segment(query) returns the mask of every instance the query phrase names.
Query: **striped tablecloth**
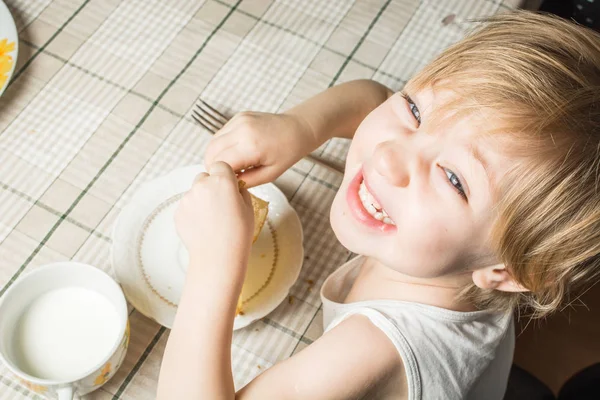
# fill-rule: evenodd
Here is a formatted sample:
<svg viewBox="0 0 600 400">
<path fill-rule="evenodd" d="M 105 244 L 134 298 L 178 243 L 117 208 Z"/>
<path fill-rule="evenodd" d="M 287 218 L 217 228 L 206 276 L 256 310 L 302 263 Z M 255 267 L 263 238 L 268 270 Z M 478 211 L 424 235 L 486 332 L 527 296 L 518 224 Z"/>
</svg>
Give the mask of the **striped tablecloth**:
<svg viewBox="0 0 600 400">
<path fill-rule="evenodd" d="M 198 97 L 230 114 L 241 110 L 282 111 L 335 84 L 358 78 L 373 78 L 397 90 L 435 54 L 464 35 L 472 19 L 512 8 L 516 0 L 229 0 L 4 0 L 14 15 L 20 36 L 18 61 L 11 85 L 0 99 L 0 296 L 22 273 L 52 261 L 73 260 L 88 263 L 112 274 L 109 258 L 111 228 L 117 215 L 141 184 L 180 166 L 200 163 L 210 135 L 193 122 L 189 112 Z M 319 288 L 326 276 L 351 256 L 337 241 L 329 225 L 328 210 L 341 178 L 303 160 L 276 181 L 300 216 L 305 234 L 305 260 L 300 278 L 291 290 L 293 301 L 286 301 L 267 317 L 234 334 L 233 365 L 237 389 L 265 369 L 301 350 L 322 334 Z M 87 399 L 154 399 L 161 359 L 169 331 L 131 309 L 131 341 L 126 360 L 116 376 Z M 0 399 L 39 398 L 0 367 Z M 326 158 L 341 163 L 348 145 L 344 140 L 333 140 L 317 151 Z"/>
</svg>

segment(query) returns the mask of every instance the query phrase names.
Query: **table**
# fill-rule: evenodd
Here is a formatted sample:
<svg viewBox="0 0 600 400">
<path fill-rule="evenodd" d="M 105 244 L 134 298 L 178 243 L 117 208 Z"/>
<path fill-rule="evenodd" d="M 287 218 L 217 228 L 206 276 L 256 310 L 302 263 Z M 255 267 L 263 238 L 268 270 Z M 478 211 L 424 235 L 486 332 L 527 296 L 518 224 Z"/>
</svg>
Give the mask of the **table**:
<svg viewBox="0 0 600 400">
<path fill-rule="evenodd" d="M 118 214 L 140 184 L 180 166 L 200 163 L 210 135 L 193 122 L 189 112 L 199 97 L 228 114 L 243 110 L 282 111 L 332 85 L 353 79 L 372 78 L 398 90 L 421 67 L 444 48 L 462 37 L 471 24 L 465 19 L 489 15 L 512 8 L 516 0 L 392 0 L 197 0 L 5 0 L 16 20 L 20 38 L 20 52 L 13 80 L 0 102 L 0 296 L 23 273 L 48 262 L 74 260 L 91 264 L 112 274 L 109 258 L 111 228 Z M 326 276 L 351 256 L 336 240 L 328 221 L 328 211 L 341 177 L 306 161 L 300 161 L 276 181 L 299 214 L 304 228 L 306 256 L 301 276 L 290 292 L 292 297 L 265 318 L 234 334 L 232 358 L 237 389 L 267 368 L 303 349 L 322 334 L 319 288 Z M 169 332 L 131 308 L 131 339 L 127 357 L 117 375 L 87 399 L 153 399 L 162 356 Z M 41 398 L 20 384 L 2 365 L 0 369 L 0 399 Z M 348 142 L 337 138 L 316 151 L 331 162 L 342 163 Z"/>
</svg>

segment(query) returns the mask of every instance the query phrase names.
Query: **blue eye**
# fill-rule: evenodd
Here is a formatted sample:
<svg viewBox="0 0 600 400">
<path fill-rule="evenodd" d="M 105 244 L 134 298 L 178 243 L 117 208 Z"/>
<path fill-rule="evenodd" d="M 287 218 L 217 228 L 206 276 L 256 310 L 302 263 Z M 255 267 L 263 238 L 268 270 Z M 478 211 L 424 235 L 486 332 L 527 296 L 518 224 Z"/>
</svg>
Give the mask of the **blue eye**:
<svg viewBox="0 0 600 400">
<path fill-rule="evenodd" d="M 412 114 L 416 121 L 420 124 L 421 122 L 421 116 L 420 112 L 418 108 L 412 99 L 406 94 L 402 94 L 402 95 L 407 102 L 410 110 Z"/>
<path fill-rule="evenodd" d="M 456 174 L 455 174 L 451 171 L 447 169 L 442 167 L 448 179 L 448 180 L 458 193 L 460 195 L 466 200 L 468 200 L 464 189 L 460 180 Z"/>
</svg>

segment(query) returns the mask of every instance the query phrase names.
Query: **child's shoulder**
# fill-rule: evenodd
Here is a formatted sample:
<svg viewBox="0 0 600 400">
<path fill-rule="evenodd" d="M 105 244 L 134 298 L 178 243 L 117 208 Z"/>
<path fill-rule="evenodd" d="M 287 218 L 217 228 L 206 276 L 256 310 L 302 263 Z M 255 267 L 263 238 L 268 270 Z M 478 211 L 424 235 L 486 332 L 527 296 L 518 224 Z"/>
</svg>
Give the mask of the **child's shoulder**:
<svg viewBox="0 0 600 400">
<path fill-rule="evenodd" d="M 368 340 L 387 340 L 389 351 L 393 351 L 398 355 L 402 369 L 403 388 L 407 388 L 412 393 L 421 393 L 414 398 L 436 398 L 459 399 L 467 398 L 474 390 L 480 398 L 500 398 L 510 370 L 514 348 L 514 329 L 512 313 L 474 312 L 456 312 L 420 304 L 389 301 L 373 301 L 355 305 L 349 304 L 344 313 L 338 315 L 328 327 L 330 333 L 337 329 L 349 329 L 355 326 L 345 322 L 361 317 L 360 323 L 370 325 L 372 330 L 378 330 L 382 333 L 366 339 L 367 326 L 359 326 L 366 337 L 361 341 L 360 337 L 355 338 L 357 344 L 364 343 Z M 433 387 L 427 382 L 453 382 L 453 388 Z"/>
<path fill-rule="evenodd" d="M 402 366 L 403 385 L 413 393 L 423 393 L 423 398 L 464 398 L 476 382 L 483 382 L 480 389 L 484 396 L 497 396 L 503 389 L 494 385 L 509 373 L 514 345 L 514 332 L 512 312 L 475 311 L 471 312 L 455 311 L 416 302 L 389 300 L 373 300 L 345 303 L 346 295 L 354 283 L 361 267 L 361 258 L 357 258 L 339 268 L 324 283 L 321 292 L 325 331 L 329 333 L 336 329 L 350 329 L 356 325 L 345 322 L 361 317 L 361 324 L 371 325 L 370 329 L 359 325 L 365 337 L 372 328 L 381 332 L 371 339 L 354 338 L 359 345 L 367 340 L 385 340 L 391 351 L 396 352 Z M 457 384 L 450 393 L 437 393 L 435 388 L 428 387 L 425 382 L 453 381 Z M 459 376 L 455 376 L 456 370 L 464 371 Z"/>
</svg>

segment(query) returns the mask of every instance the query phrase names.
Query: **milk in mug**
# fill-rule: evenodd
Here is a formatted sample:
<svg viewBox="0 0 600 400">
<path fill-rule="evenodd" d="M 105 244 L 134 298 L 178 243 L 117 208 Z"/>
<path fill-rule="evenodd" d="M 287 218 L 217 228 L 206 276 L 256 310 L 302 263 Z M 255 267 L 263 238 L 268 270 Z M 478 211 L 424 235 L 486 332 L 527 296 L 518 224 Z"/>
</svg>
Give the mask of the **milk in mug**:
<svg viewBox="0 0 600 400">
<path fill-rule="evenodd" d="M 122 329 L 118 313 L 112 302 L 94 290 L 76 286 L 54 289 L 36 298 L 24 312 L 17 323 L 13 339 L 16 361 L 21 369 L 28 374 L 37 378 L 63 381 L 77 379 L 89 372 L 109 354 L 117 341 Z"/>
</svg>

